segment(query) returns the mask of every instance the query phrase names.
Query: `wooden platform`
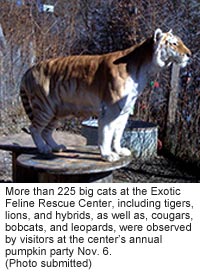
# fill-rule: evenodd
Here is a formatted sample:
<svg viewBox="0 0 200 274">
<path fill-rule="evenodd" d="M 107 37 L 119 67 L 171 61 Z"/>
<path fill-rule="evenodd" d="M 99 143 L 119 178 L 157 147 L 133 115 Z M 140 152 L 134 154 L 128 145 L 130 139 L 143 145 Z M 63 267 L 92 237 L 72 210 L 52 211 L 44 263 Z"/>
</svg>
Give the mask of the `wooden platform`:
<svg viewBox="0 0 200 274">
<path fill-rule="evenodd" d="M 97 146 L 85 146 L 86 142 L 85 138 L 79 135 L 70 134 L 65 132 L 55 132 L 55 138 L 58 142 L 66 145 L 68 149 L 67 152 L 53 153 L 46 156 L 39 154 L 32 140 L 31 136 L 25 133 L 13 135 L 14 136 L 4 137 L 0 138 L 0 149 L 11 151 L 13 160 L 12 162 L 13 168 L 13 182 L 26 182 L 30 183 L 37 182 L 41 182 L 45 183 L 52 182 L 81 183 L 95 182 L 96 183 L 112 183 L 112 171 L 128 165 L 131 161 L 131 157 L 125 157 L 116 162 L 112 163 L 106 162 L 102 160 Z"/>
</svg>

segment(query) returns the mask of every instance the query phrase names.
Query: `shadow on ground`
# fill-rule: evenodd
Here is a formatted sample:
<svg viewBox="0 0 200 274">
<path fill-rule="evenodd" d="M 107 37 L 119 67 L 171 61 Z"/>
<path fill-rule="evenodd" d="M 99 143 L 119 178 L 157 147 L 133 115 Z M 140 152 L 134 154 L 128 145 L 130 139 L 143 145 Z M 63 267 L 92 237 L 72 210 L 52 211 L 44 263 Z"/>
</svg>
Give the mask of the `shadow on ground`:
<svg viewBox="0 0 200 274">
<path fill-rule="evenodd" d="M 122 182 L 143 183 L 200 183 L 200 173 L 197 169 L 193 169 L 191 166 L 187 165 L 163 156 L 159 156 L 154 159 L 149 160 L 144 162 L 136 160 L 132 162 L 129 166 L 115 172 L 114 177 L 115 182 Z"/>
</svg>

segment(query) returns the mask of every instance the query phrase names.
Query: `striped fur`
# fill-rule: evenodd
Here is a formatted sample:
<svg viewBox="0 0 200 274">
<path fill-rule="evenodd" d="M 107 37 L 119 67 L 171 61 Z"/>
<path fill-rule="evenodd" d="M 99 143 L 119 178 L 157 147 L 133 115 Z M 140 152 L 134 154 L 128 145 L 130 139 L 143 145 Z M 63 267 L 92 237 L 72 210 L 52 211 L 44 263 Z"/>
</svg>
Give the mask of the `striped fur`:
<svg viewBox="0 0 200 274">
<path fill-rule="evenodd" d="M 99 119 L 99 146 L 103 160 L 114 161 L 118 160 L 120 156 L 130 155 L 130 151 L 125 148 L 121 148 L 120 142 L 130 111 L 134 105 L 138 96 L 143 90 L 150 75 L 157 73 L 164 67 L 168 66 L 172 61 L 184 66 L 189 59 L 190 51 L 177 36 L 175 36 L 170 32 L 164 33 L 158 28 L 152 37 L 137 45 L 124 50 L 102 55 L 86 56 L 75 56 L 61 57 L 42 61 L 31 68 L 24 75 L 21 83 L 20 92 L 21 98 L 26 112 L 31 121 L 30 130 L 35 143 L 41 153 L 48 153 L 52 151 L 58 151 L 67 149 L 62 145 L 58 145 L 53 138 L 52 134 L 58 120 L 69 115 L 81 116 L 86 117 L 92 115 L 98 115 Z"/>
</svg>

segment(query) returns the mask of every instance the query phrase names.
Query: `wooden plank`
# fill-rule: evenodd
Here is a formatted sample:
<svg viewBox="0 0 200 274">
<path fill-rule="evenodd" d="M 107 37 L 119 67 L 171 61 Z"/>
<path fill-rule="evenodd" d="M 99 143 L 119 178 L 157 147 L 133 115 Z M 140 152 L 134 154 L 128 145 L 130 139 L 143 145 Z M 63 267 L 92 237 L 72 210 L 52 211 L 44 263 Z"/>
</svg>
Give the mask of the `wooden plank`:
<svg viewBox="0 0 200 274">
<path fill-rule="evenodd" d="M 0 137 L 0 148 L 1 150 L 14 151 L 20 153 L 35 153 L 38 151 L 37 150 L 34 143 L 33 142 L 31 135 L 28 134 L 23 132 L 23 133 Z M 84 145 L 86 144 L 86 140 L 83 136 L 66 132 L 55 131 L 54 136 L 57 142 L 60 143 L 64 144 L 66 146 L 80 145 Z"/>
</svg>

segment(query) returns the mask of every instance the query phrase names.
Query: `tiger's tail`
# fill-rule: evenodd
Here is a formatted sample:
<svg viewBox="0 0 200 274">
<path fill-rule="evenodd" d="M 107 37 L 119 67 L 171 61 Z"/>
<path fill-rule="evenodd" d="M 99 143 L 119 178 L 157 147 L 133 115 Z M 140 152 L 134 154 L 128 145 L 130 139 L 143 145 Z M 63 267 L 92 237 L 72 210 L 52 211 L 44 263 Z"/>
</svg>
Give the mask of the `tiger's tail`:
<svg viewBox="0 0 200 274">
<path fill-rule="evenodd" d="M 22 81 L 20 87 L 20 95 L 23 106 L 26 113 L 30 120 L 31 122 L 33 119 L 33 113 L 31 103 L 27 94 L 28 92 L 28 88 L 26 83 L 27 73 L 29 73 L 29 70 L 24 76 L 22 79 Z"/>
</svg>

